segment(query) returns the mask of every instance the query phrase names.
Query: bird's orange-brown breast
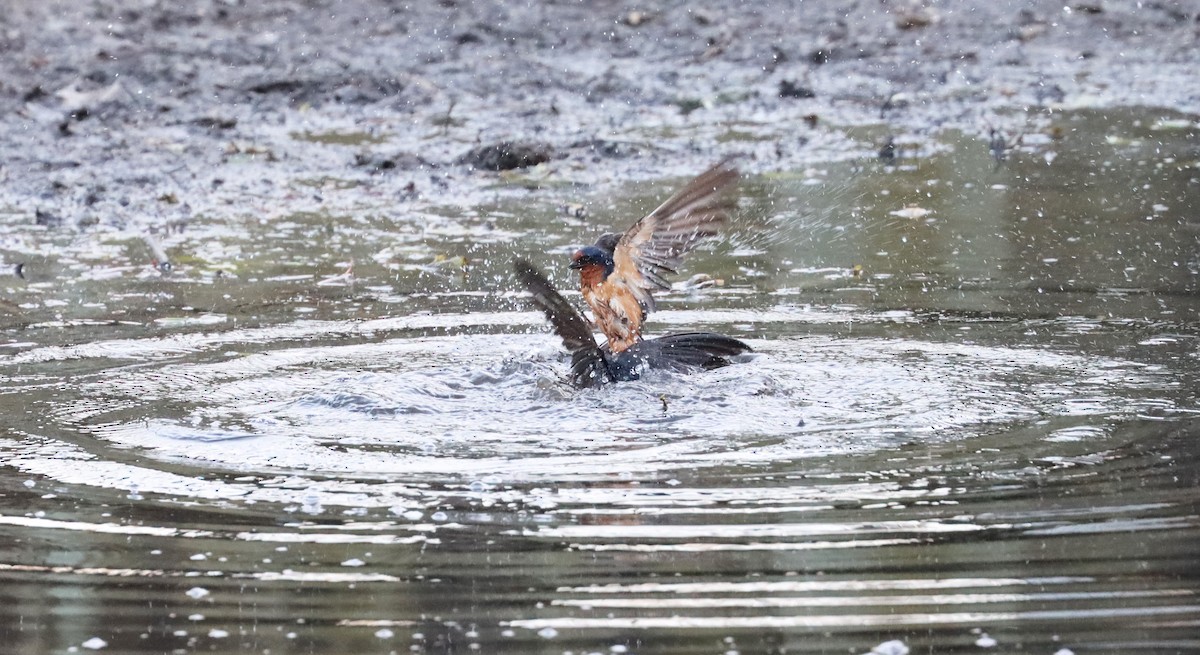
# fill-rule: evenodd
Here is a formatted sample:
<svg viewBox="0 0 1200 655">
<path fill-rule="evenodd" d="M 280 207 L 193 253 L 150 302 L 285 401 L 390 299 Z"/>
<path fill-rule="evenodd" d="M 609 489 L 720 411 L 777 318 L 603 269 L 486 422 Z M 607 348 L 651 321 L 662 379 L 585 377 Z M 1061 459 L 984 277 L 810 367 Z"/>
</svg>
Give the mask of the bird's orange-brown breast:
<svg viewBox="0 0 1200 655">
<path fill-rule="evenodd" d="M 641 337 L 641 326 L 644 312 L 636 297 L 626 284 L 610 276 L 608 280 L 604 280 L 604 268 L 598 265 L 580 268 L 582 293 L 585 300 L 591 308 L 596 325 L 607 337 L 610 350 L 615 353 L 624 351 L 639 341 Z"/>
</svg>

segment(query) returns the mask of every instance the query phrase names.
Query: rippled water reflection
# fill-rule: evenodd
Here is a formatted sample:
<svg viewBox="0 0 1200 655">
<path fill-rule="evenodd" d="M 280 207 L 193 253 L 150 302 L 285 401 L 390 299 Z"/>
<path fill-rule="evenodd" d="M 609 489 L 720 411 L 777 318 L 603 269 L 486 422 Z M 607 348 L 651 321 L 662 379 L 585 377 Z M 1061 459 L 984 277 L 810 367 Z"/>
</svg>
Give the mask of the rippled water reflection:
<svg viewBox="0 0 1200 655">
<path fill-rule="evenodd" d="M 1198 260 L 1195 132 L 1151 132 L 1129 117 L 1078 115 L 1062 118 L 1071 139 L 1031 145 L 997 169 L 981 145 L 964 138 L 933 159 L 751 177 L 732 239 L 691 263 L 726 284 L 665 297 L 654 329 L 712 328 L 746 339 L 756 351 L 729 368 L 689 377 L 662 374 L 608 389 L 580 392 L 565 386 L 563 354 L 537 314 L 524 309 L 504 271 L 510 254 L 531 254 L 549 268 L 595 229 L 555 215 L 556 193 L 502 193 L 495 207 L 390 217 L 368 203 L 357 217 L 302 215 L 261 223 L 216 216 L 164 244 L 190 257 L 166 278 L 126 255 L 65 243 L 4 292 L 23 310 L 0 319 L 0 402 L 6 422 L 0 437 L 0 626 L 12 653 L 102 648 L 117 652 L 486 652 L 609 653 L 958 652 L 1185 652 L 1199 650 L 1200 423 L 1197 419 Z M 612 195 L 614 207 L 594 210 L 617 224 L 652 202 L 667 184 Z M 6 226 L 7 259 L 30 256 L 22 243 L 55 239 Z M 353 283 L 336 275 L 357 261 Z"/>
</svg>

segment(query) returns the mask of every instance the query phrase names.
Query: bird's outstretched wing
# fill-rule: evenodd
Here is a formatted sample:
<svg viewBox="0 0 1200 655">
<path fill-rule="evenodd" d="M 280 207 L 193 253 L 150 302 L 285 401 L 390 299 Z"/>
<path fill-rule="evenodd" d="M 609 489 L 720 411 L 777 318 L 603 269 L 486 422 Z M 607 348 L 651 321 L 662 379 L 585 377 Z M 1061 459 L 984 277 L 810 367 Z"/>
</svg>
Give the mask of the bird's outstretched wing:
<svg viewBox="0 0 1200 655">
<path fill-rule="evenodd" d="M 682 256 L 695 247 L 700 240 L 713 236 L 728 219 L 734 202 L 727 193 L 739 177 L 739 172 L 732 164 L 732 158 L 726 158 L 695 178 L 648 215 L 638 221 L 617 239 L 613 249 L 614 271 L 607 281 L 626 285 L 631 289 L 646 312 L 654 310 L 652 290 L 671 288 L 663 276 L 677 272 Z M 605 235 L 597 245 L 611 245 L 612 235 Z"/>
<path fill-rule="evenodd" d="M 533 302 L 545 315 L 572 357 L 572 382 L 579 387 L 591 387 L 615 380 L 586 320 L 552 285 L 534 266 L 525 260 L 517 258 L 512 261 L 513 269 L 521 283 L 532 296 Z"/>
</svg>

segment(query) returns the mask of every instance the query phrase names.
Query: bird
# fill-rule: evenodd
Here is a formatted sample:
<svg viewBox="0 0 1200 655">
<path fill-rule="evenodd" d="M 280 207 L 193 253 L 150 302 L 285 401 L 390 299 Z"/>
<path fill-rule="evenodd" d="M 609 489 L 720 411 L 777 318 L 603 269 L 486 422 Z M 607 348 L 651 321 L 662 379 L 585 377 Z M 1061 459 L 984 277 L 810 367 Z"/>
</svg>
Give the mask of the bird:
<svg viewBox="0 0 1200 655">
<path fill-rule="evenodd" d="M 642 341 L 642 328 L 647 314 L 655 310 L 653 291 L 671 289 L 664 276 L 677 272 L 683 256 L 704 239 L 713 236 L 728 219 L 733 202 L 728 193 L 741 175 L 727 157 L 699 175 L 650 213 L 636 222 L 623 233 L 608 233 L 601 235 L 595 244 L 578 249 L 572 256 L 569 268 L 578 270 L 582 295 L 592 311 L 595 324 L 607 338 L 607 346 L 612 353 L 621 353 Z"/>
<path fill-rule="evenodd" d="M 558 292 L 545 276 L 528 261 L 518 258 L 512 261 L 514 273 L 532 297 L 534 303 L 545 315 L 572 357 L 570 382 L 580 388 L 594 388 L 617 382 L 638 380 L 645 371 L 653 369 L 681 372 L 718 368 L 731 364 L 730 357 L 751 351 L 750 346 L 734 338 L 710 332 L 693 332 L 677 333 L 638 341 L 623 350 L 614 350 L 609 343 L 598 345 L 589 324 L 582 314 Z"/>
</svg>

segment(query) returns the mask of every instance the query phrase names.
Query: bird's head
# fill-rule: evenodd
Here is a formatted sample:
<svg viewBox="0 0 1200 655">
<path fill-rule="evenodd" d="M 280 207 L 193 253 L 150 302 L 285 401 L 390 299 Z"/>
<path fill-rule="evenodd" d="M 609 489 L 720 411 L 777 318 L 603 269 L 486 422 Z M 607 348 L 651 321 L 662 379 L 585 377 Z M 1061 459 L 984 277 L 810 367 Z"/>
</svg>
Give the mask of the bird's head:
<svg viewBox="0 0 1200 655">
<path fill-rule="evenodd" d="M 589 273 L 594 274 L 599 271 L 604 271 L 601 280 L 613 272 L 615 264 L 611 254 L 596 246 L 587 246 L 575 252 L 572 256 L 571 269 L 580 270 L 582 275 Z"/>
</svg>

